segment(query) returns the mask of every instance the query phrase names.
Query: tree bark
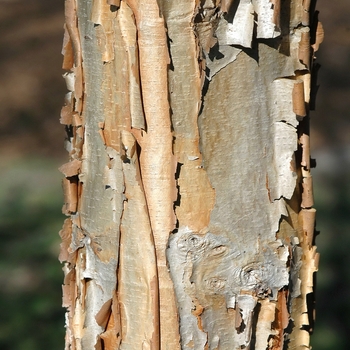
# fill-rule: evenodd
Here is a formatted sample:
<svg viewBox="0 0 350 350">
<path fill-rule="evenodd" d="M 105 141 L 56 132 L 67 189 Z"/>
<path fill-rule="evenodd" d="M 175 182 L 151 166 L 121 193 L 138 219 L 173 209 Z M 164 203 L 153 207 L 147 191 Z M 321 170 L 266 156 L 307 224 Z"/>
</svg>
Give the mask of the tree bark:
<svg viewBox="0 0 350 350">
<path fill-rule="evenodd" d="M 314 13 L 315 1 L 243 0 L 205 0 L 65 0 L 64 68 L 68 91 L 61 114 L 61 122 L 67 129 L 66 147 L 71 160 L 62 166 L 65 201 L 63 212 L 68 216 L 60 233 L 62 240 L 60 258 L 64 265 L 63 305 L 66 309 L 66 349 L 162 349 L 245 349 L 268 350 L 309 348 L 309 338 L 314 322 L 314 273 L 317 269 L 318 257 L 314 243 L 315 211 L 313 207 L 309 144 L 309 115 L 312 80 L 313 54 L 322 40 L 322 27 Z"/>
</svg>

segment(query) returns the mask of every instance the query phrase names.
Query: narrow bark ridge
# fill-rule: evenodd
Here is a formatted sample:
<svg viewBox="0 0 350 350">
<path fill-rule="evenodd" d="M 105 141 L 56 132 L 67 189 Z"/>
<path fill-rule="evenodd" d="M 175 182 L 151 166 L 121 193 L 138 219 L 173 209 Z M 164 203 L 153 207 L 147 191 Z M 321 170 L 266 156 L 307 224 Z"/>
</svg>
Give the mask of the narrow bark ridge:
<svg viewBox="0 0 350 350">
<path fill-rule="evenodd" d="M 323 29 L 313 12 L 315 1 L 245 0 L 65 0 L 64 75 L 68 89 L 60 120 L 67 130 L 66 146 L 70 160 L 59 169 L 63 174 L 64 203 L 63 212 L 68 216 L 60 233 L 62 241 L 59 259 L 64 265 L 63 305 L 66 309 L 66 349 L 145 350 L 235 349 L 268 350 L 309 348 L 309 337 L 313 327 L 313 277 L 318 265 L 318 254 L 314 245 L 315 213 L 313 206 L 309 132 L 310 91 L 315 84 L 311 79 L 315 52 L 323 38 Z"/>
</svg>

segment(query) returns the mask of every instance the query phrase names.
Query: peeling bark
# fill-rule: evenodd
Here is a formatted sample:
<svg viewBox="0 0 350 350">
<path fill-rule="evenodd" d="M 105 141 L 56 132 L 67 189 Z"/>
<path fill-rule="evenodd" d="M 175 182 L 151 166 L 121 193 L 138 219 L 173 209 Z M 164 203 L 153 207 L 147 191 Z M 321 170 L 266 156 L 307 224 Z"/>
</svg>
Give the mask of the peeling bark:
<svg viewBox="0 0 350 350">
<path fill-rule="evenodd" d="M 67 129 L 66 147 L 71 161 L 62 165 L 64 197 L 63 212 L 68 216 L 60 233 L 62 241 L 59 259 L 64 265 L 63 305 L 66 309 L 66 349 L 169 349 L 245 349 L 266 350 L 310 348 L 309 337 L 313 327 L 314 289 L 313 282 L 319 259 L 315 244 L 315 215 L 310 168 L 309 118 L 311 79 L 314 53 L 323 39 L 323 28 L 312 11 L 315 1 L 245 0 L 238 1 L 92 0 L 66 0 L 66 20 L 62 54 L 68 92 L 59 120 Z"/>
</svg>

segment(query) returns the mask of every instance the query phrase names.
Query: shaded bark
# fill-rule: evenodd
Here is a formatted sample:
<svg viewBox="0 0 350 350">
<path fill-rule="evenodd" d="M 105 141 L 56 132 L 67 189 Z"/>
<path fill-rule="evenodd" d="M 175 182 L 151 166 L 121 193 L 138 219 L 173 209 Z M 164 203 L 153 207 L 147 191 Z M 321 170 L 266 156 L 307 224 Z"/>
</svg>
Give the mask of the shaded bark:
<svg viewBox="0 0 350 350">
<path fill-rule="evenodd" d="M 66 125 L 69 162 L 63 166 L 65 199 L 64 212 L 69 215 L 60 234 L 63 240 L 60 260 L 65 261 L 64 270 L 63 304 L 67 309 L 66 349 L 291 349 L 308 348 L 313 325 L 313 277 L 318 265 L 318 256 L 314 242 L 315 211 L 313 207 L 308 122 L 313 52 L 322 40 L 322 28 L 310 11 L 310 1 L 244 1 L 66 0 L 66 30 L 63 50 L 68 92 L 60 121 Z"/>
</svg>

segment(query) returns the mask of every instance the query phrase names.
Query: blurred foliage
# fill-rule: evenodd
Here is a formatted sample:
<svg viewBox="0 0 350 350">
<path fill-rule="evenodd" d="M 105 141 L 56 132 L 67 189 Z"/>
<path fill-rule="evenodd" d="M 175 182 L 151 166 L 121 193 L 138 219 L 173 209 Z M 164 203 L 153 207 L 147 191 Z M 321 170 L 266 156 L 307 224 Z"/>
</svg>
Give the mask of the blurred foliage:
<svg viewBox="0 0 350 350">
<path fill-rule="evenodd" d="M 1 237 L 0 254 L 0 307 L 1 311 L 0 324 L 0 349 L 32 350 L 45 349 L 64 349 L 64 311 L 61 307 L 61 287 L 63 275 L 60 264 L 57 259 L 59 248 L 59 238 L 58 234 L 64 218 L 61 213 L 62 199 L 60 184 L 60 175 L 55 162 L 45 159 L 1 159 L 0 181 L 0 233 Z"/>
<path fill-rule="evenodd" d="M 334 168 L 329 168 L 327 172 L 317 173 L 317 167 L 314 171 L 314 190 L 317 213 L 317 228 L 320 232 L 316 239 L 316 243 L 321 256 L 316 288 L 316 316 L 315 331 L 311 339 L 314 350 L 350 349 L 350 341 L 349 332 L 350 326 L 350 305 L 349 300 L 350 278 L 350 256 L 349 252 L 350 242 L 350 223 L 349 219 L 350 205 L 350 170 L 345 168 L 339 171 L 334 171 Z M 337 166 L 341 167 L 340 161 Z"/>
</svg>

